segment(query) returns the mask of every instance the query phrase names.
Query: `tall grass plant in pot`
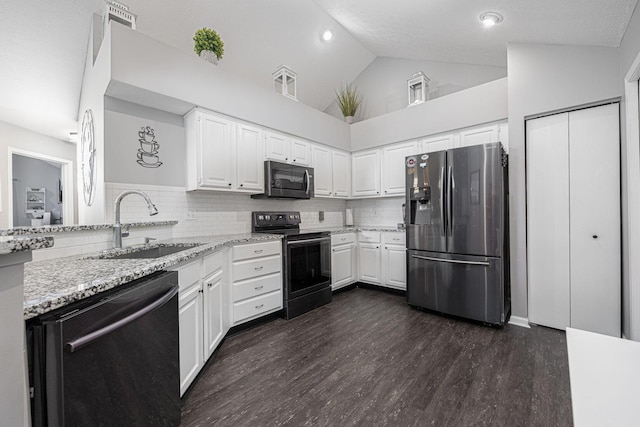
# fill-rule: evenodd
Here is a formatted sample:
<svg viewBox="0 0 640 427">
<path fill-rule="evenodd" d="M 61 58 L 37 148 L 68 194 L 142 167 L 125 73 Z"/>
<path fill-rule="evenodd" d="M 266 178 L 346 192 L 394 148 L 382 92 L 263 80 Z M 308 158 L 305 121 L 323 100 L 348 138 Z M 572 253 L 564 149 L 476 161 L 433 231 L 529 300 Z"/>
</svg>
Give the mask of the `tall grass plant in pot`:
<svg viewBox="0 0 640 427">
<path fill-rule="evenodd" d="M 336 101 L 347 123 L 352 124 L 362 102 L 362 97 L 358 92 L 357 87 L 350 84 L 346 84 L 335 92 L 336 96 Z"/>
<path fill-rule="evenodd" d="M 212 63 L 217 64 L 224 54 L 224 43 L 217 32 L 214 30 L 206 27 L 197 30 L 195 33 L 193 38 L 194 42 L 194 51 L 202 58 Z"/>
</svg>

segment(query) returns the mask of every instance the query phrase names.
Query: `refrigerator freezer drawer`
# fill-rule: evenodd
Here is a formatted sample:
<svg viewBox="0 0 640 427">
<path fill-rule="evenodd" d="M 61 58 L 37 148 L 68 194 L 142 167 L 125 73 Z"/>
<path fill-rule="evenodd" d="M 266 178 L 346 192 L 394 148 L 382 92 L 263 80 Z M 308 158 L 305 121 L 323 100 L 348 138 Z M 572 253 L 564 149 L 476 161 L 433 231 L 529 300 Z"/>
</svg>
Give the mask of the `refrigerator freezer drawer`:
<svg viewBox="0 0 640 427">
<path fill-rule="evenodd" d="M 502 265 L 502 259 L 496 258 L 446 254 L 409 250 L 408 255 L 407 298 L 409 304 L 449 314 L 483 322 L 500 325 L 504 323 L 504 289 Z"/>
</svg>

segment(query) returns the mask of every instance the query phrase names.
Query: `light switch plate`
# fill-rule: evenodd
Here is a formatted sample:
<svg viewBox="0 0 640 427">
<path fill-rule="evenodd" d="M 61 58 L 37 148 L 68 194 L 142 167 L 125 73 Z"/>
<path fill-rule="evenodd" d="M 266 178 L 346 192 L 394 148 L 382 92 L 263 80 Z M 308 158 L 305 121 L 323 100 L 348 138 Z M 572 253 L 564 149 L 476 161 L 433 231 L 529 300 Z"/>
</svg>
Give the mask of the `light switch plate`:
<svg viewBox="0 0 640 427">
<path fill-rule="evenodd" d="M 324 211 L 319 211 L 319 220 L 320 222 L 324 221 L 325 213 Z"/>
</svg>

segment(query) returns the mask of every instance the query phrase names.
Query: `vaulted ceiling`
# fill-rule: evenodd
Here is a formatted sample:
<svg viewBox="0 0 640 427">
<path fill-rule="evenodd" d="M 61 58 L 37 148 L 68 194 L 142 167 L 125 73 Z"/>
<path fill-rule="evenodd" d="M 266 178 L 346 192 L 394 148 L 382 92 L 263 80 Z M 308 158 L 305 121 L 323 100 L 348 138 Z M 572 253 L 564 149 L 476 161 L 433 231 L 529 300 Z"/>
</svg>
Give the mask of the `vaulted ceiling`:
<svg viewBox="0 0 640 427">
<path fill-rule="evenodd" d="M 280 64 L 286 64 L 298 73 L 298 91 L 300 101 L 323 111 L 333 99 L 333 90 L 343 82 L 353 81 L 377 56 L 489 65 L 506 65 L 506 46 L 508 42 L 520 42 L 606 46 L 618 46 L 638 0 L 395 0 L 242 0 L 185 0 L 180 2 L 164 0 L 123 0 L 138 17 L 137 30 L 185 51 L 192 52 L 194 30 L 205 26 L 217 29 L 225 43 L 225 55 L 218 67 L 261 86 L 272 85 L 271 74 Z M 103 14 L 103 0 L 37 0 L 23 1 L 4 1 L 0 22 L 0 120 L 63 139 L 75 128 L 92 12 Z M 486 30 L 479 24 L 479 14 L 494 10 L 504 15 L 504 23 Z M 335 33 L 334 41 L 323 43 L 319 34 L 327 27 Z"/>
</svg>

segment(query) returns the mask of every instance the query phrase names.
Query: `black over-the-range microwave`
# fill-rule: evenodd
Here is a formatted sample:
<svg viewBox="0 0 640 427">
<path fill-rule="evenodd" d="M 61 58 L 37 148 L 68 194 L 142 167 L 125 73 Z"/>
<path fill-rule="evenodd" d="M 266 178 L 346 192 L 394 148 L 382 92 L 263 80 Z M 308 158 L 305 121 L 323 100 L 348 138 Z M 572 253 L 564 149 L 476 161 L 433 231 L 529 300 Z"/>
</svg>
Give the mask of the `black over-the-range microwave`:
<svg viewBox="0 0 640 427">
<path fill-rule="evenodd" d="M 265 190 L 264 194 L 256 195 L 252 195 L 253 198 L 279 198 L 308 199 L 314 196 L 314 169 L 310 167 L 290 164 L 268 160 L 264 161 L 264 186 Z"/>
</svg>

